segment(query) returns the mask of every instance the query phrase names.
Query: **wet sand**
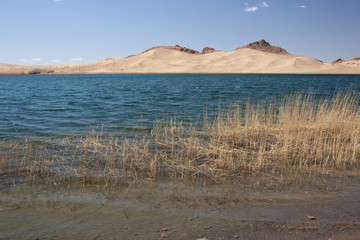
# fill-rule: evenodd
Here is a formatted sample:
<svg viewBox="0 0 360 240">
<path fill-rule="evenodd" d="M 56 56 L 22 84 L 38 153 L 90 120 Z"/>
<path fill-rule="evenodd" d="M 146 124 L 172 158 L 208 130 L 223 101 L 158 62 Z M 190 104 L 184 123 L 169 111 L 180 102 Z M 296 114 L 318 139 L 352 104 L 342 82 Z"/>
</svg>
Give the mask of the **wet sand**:
<svg viewBox="0 0 360 240">
<path fill-rule="evenodd" d="M 164 239 L 328 239 L 360 239 L 360 188 L 356 180 L 326 190 L 317 187 L 292 190 L 268 189 L 243 189 L 229 185 L 197 186 L 181 183 L 166 183 L 127 185 L 110 188 L 99 187 L 51 189 L 37 188 L 30 189 L 27 185 L 2 188 L 0 210 L 0 239 Z"/>
</svg>

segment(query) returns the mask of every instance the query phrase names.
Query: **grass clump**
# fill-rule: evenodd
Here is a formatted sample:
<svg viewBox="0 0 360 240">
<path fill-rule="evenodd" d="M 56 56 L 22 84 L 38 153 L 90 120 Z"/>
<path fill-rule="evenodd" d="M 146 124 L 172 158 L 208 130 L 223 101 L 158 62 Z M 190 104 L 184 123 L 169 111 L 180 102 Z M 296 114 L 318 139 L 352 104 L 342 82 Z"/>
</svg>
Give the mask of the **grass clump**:
<svg viewBox="0 0 360 240">
<path fill-rule="evenodd" d="M 304 171 L 330 172 L 358 170 L 360 161 L 360 121 L 358 97 L 351 94 L 339 94 L 332 98 L 318 99 L 310 95 L 291 95 L 282 101 L 272 103 L 265 106 L 251 104 L 231 106 L 225 111 L 220 109 L 216 117 L 210 121 L 206 115 L 203 121 L 195 125 L 184 126 L 181 122 L 173 120 L 158 122 L 149 134 L 119 137 L 109 134 L 104 134 L 93 131 L 82 136 L 44 142 L 3 140 L 0 144 L 0 174 L 3 182 L 12 182 L 27 181 L 35 184 L 40 181 L 52 185 L 62 183 L 69 186 L 76 184 L 83 186 L 87 184 L 96 184 L 108 186 L 115 185 L 125 181 L 143 179 L 157 180 L 162 178 L 194 180 L 205 178 L 216 182 L 264 173 L 276 176 L 280 170 L 289 169 Z"/>
<path fill-rule="evenodd" d="M 311 95 L 299 95 L 289 97 L 275 107 L 271 105 L 265 108 L 261 106 L 251 107 L 247 106 L 245 110 L 237 107 L 223 115 L 219 115 L 208 131 L 211 138 L 207 148 L 228 157 L 219 157 L 219 164 L 228 169 L 235 169 L 246 167 L 257 169 L 273 166 L 293 167 L 303 169 L 331 170 L 336 169 L 343 170 L 357 168 L 359 163 L 360 151 L 359 135 L 360 125 L 358 98 L 349 94 L 343 95 L 338 94 L 334 99 L 327 99 L 317 100 Z"/>
</svg>

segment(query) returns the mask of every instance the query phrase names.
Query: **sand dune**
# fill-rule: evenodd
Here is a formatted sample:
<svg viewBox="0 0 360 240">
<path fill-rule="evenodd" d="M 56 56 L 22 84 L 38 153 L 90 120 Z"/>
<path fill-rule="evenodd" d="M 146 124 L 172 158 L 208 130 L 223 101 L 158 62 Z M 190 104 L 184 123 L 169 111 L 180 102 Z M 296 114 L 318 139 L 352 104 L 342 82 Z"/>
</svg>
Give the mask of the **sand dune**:
<svg viewBox="0 0 360 240">
<path fill-rule="evenodd" d="M 286 50 L 278 47 L 274 47 L 262 40 L 231 51 L 217 51 L 206 53 L 201 53 L 187 48 L 183 48 L 179 46 L 171 47 L 155 47 L 138 54 L 121 59 L 115 59 L 111 58 L 89 64 L 70 64 L 35 66 L 25 66 L 4 64 L 0 64 L 0 74 L 16 74 L 27 73 L 33 69 L 38 68 L 46 70 L 54 70 L 58 74 L 119 73 L 345 73 L 351 73 L 360 74 L 360 59 L 327 63 L 308 57 L 289 54 Z"/>
</svg>

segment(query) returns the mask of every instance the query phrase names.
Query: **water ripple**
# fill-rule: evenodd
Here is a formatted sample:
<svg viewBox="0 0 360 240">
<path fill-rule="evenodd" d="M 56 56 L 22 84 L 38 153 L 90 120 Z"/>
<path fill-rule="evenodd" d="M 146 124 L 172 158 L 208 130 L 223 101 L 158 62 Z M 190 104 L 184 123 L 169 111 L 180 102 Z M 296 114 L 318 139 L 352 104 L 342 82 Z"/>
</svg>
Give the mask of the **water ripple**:
<svg viewBox="0 0 360 240">
<path fill-rule="evenodd" d="M 114 131 L 133 129 L 150 129 L 156 120 L 166 115 L 185 121 L 193 121 L 198 120 L 206 109 L 210 116 L 216 113 L 219 105 L 227 106 L 231 102 L 246 102 L 249 98 L 263 103 L 295 92 L 311 92 L 323 96 L 328 96 L 339 90 L 350 90 L 360 93 L 360 75 L 318 75 L 254 74 L 155 74 L 129 75 L 57 75 L 25 76 L 0 76 L 0 137 L 11 136 L 19 136 L 31 134 L 50 135 L 63 135 L 81 132 L 97 126 L 104 126 Z"/>
</svg>

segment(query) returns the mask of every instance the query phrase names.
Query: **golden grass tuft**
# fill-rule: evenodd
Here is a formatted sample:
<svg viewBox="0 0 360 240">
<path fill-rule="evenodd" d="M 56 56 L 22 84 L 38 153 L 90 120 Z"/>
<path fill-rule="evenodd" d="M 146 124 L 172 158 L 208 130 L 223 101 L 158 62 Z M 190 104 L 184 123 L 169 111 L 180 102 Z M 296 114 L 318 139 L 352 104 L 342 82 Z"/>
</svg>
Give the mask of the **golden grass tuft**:
<svg viewBox="0 0 360 240">
<path fill-rule="evenodd" d="M 225 111 L 220 109 L 218 115 L 211 121 L 206 114 L 202 123 L 186 126 L 175 120 L 158 122 L 153 128 L 150 134 L 118 137 L 93 131 L 80 137 L 60 139 L 51 143 L 37 142 L 27 139 L 23 142 L 12 140 L 3 140 L 0 144 L 0 172 L 2 181 L 11 182 L 27 181 L 35 184 L 39 182 L 52 185 L 62 183 L 68 186 L 92 184 L 109 186 L 118 184 L 125 181 L 143 179 L 156 180 L 161 178 L 180 179 L 192 181 L 203 178 L 218 182 L 225 180 L 241 178 L 245 174 L 259 173 L 263 172 L 277 174 L 279 169 L 292 169 L 304 171 L 317 171 L 322 172 L 358 170 L 360 161 L 360 121 L 358 96 L 348 94 L 338 94 L 332 98 L 317 99 L 312 95 L 292 95 L 279 102 L 274 102 L 265 106 L 251 104 L 231 106 Z"/>
</svg>

